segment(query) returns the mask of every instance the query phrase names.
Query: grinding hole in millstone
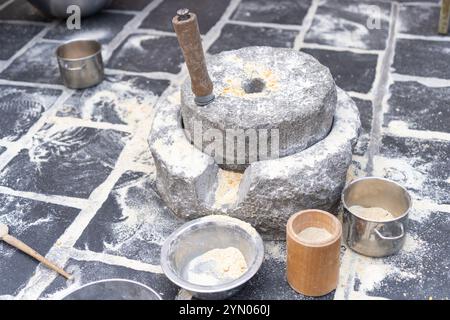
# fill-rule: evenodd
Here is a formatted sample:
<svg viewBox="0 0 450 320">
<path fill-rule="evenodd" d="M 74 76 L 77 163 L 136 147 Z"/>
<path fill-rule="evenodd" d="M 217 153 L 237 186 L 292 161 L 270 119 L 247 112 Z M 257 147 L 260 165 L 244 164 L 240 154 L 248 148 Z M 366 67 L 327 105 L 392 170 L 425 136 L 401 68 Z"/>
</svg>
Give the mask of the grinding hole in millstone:
<svg viewBox="0 0 450 320">
<path fill-rule="evenodd" d="M 244 91 L 248 94 L 254 93 L 258 93 L 263 91 L 265 87 L 265 83 L 263 79 L 257 78 L 252 78 L 254 79 L 250 79 L 243 82 L 242 87 Z"/>
</svg>

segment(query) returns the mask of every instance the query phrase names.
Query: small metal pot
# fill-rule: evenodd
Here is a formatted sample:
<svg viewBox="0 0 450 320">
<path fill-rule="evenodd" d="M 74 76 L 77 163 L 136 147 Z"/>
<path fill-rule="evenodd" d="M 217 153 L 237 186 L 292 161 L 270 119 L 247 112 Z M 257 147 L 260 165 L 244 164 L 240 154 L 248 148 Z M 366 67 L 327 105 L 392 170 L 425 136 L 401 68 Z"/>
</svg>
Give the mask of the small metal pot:
<svg viewBox="0 0 450 320">
<path fill-rule="evenodd" d="M 211 299 L 218 300 L 228 298 L 235 294 L 243 287 L 246 282 L 254 276 L 259 269 L 262 263 L 264 255 L 264 248 L 262 239 L 255 229 L 248 224 L 238 219 L 220 215 L 211 215 L 188 222 L 172 233 L 166 240 L 161 249 L 161 267 L 166 276 L 175 284 L 191 293 L 195 297 L 201 299 Z M 226 248 L 228 247 L 234 247 L 241 251 L 247 263 L 248 269 L 242 276 L 232 281 L 221 284 L 208 286 L 195 284 L 187 281 L 184 276 L 184 272 L 189 262 L 200 255 L 210 250 L 218 248 Z"/>
<path fill-rule="evenodd" d="M 408 216 L 412 203 L 411 197 L 405 188 L 393 181 L 387 179 L 375 177 L 365 177 L 353 181 L 344 188 L 342 195 L 342 199 L 344 210 L 344 238 L 348 246 L 355 251 L 366 256 L 377 257 L 381 257 L 391 255 L 397 253 L 402 247 L 404 243 L 407 229 Z M 390 212 L 396 218 L 389 220 L 380 222 L 361 217 L 349 210 L 350 207 L 355 205 L 366 207 L 380 207 Z"/>
<path fill-rule="evenodd" d="M 74 89 L 80 89 L 93 86 L 101 82 L 104 77 L 104 70 L 101 52 L 101 44 L 93 40 L 76 40 L 64 44 L 58 47 L 56 51 L 61 77 L 65 86 Z"/>
</svg>

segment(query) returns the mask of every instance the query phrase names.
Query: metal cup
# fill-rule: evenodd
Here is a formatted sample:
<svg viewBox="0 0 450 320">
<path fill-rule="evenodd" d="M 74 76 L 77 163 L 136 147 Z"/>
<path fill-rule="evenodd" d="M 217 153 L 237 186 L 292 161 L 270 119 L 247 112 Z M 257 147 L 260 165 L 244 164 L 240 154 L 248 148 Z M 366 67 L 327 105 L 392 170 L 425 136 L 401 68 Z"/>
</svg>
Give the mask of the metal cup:
<svg viewBox="0 0 450 320">
<path fill-rule="evenodd" d="M 101 82 L 104 77 L 104 70 L 101 52 L 101 45 L 99 42 L 92 40 L 76 40 L 64 44 L 58 47 L 56 51 L 61 77 L 65 86 L 74 89 L 80 89 L 93 86 Z"/>
<path fill-rule="evenodd" d="M 397 253 L 402 247 L 404 243 L 407 229 L 408 216 L 412 203 L 411 197 L 405 188 L 393 181 L 387 179 L 375 177 L 365 177 L 353 181 L 344 188 L 342 195 L 342 200 L 344 208 L 344 238 L 348 246 L 353 250 L 364 255 L 374 257 L 381 257 L 391 255 Z M 358 205 L 364 207 L 380 207 L 390 212 L 396 218 L 386 221 L 376 221 L 361 217 L 349 210 L 350 206 Z"/>
</svg>

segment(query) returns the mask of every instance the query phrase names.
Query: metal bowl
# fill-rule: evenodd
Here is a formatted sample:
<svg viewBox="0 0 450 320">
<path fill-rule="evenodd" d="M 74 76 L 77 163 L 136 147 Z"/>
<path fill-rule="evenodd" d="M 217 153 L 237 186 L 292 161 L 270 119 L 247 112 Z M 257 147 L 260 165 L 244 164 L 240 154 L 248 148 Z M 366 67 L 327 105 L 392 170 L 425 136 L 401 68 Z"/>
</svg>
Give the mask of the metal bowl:
<svg viewBox="0 0 450 320">
<path fill-rule="evenodd" d="M 81 16 L 85 17 L 96 13 L 111 3 L 111 0 L 28 0 L 30 3 L 45 14 L 51 16 L 61 18 L 65 18 L 72 14 L 67 12 L 67 8 L 71 5 L 75 5 L 80 8 Z"/>
<path fill-rule="evenodd" d="M 62 300 L 162 300 L 162 298 L 152 289 L 140 283 L 134 281 L 123 279 L 109 279 L 105 280 L 102 280 L 90 283 L 75 289 L 66 295 Z"/>
<path fill-rule="evenodd" d="M 225 216 L 217 215 L 213 215 L 194 220 L 185 224 L 170 235 L 165 242 L 161 251 L 161 265 L 162 269 L 168 278 L 175 284 L 191 293 L 195 297 L 201 299 L 225 299 L 235 294 L 243 287 L 246 282 L 254 276 L 261 266 L 264 256 L 264 247 L 262 239 L 255 229 L 247 223 L 237 219 Z M 234 247 L 241 251 L 246 261 L 248 268 L 246 272 L 239 278 L 223 284 L 207 286 L 195 284 L 188 282 L 183 275 L 185 268 L 191 260 L 201 255 L 210 250 L 218 248 L 226 248 L 228 247 Z"/>
</svg>

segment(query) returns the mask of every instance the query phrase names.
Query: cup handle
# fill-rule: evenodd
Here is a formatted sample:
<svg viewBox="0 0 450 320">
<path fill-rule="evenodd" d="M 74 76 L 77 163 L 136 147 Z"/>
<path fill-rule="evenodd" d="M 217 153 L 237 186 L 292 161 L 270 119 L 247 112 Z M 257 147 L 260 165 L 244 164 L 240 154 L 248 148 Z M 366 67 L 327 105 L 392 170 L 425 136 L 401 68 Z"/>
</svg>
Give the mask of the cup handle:
<svg viewBox="0 0 450 320">
<path fill-rule="evenodd" d="M 79 71 L 85 68 L 86 65 L 84 63 L 82 66 L 73 68 L 69 67 L 67 66 L 69 65 L 64 65 L 64 69 L 68 70 L 69 71 Z"/>
<path fill-rule="evenodd" d="M 404 230 L 403 223 L 400 223 L 400 228 L 401 232 L 400 235 L 396 236 L 386 236 L 382 234 L 381 233 L 378 229 L 379 228 L 375 228 L 374 231 L 378 237 L 384 240 L 396 240 L 401 239 L 404 235 Z"/>
</svg>

